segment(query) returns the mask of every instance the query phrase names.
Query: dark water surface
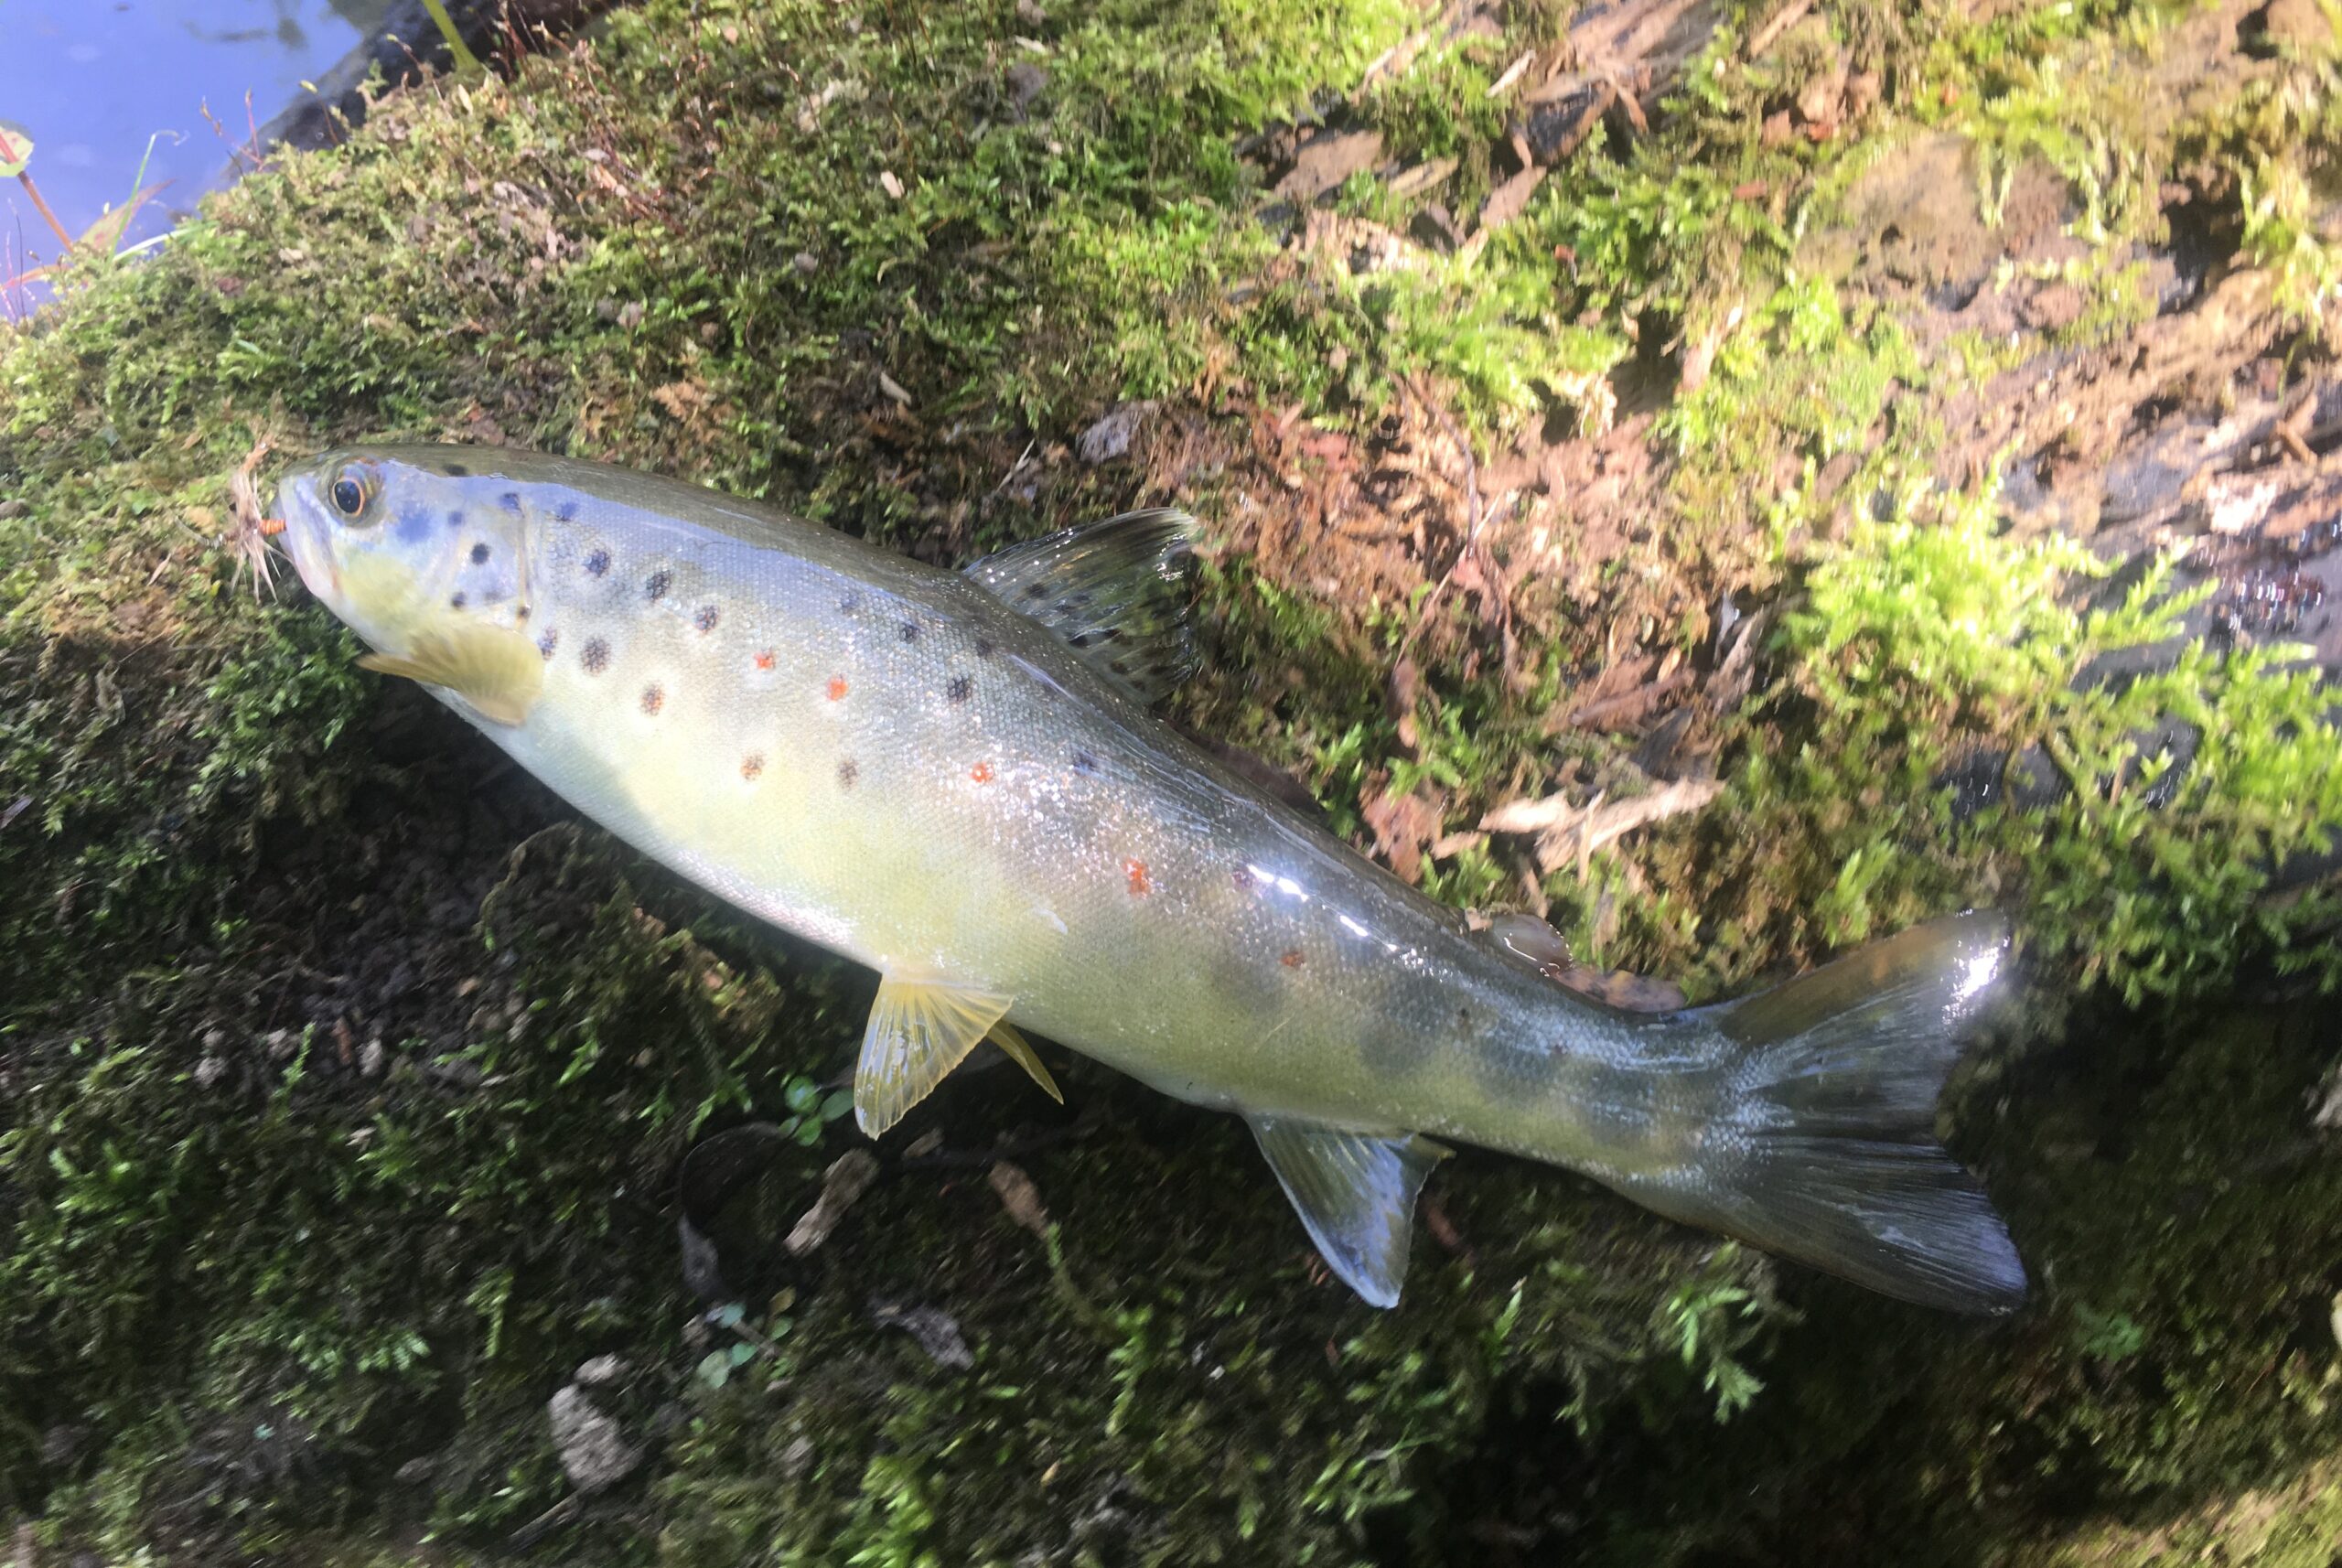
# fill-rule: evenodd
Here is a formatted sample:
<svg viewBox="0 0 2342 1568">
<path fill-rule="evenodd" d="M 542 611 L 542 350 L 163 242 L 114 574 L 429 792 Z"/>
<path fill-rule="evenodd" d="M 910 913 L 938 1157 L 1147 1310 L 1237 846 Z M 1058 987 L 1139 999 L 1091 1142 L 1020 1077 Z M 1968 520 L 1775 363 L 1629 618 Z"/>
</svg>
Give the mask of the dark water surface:
<svg viewBox="0 0 2342 1568">
<path fill-rule="evenodd" d="M 137 189 L 143 157 L 145 183 L 170 182 L 137 215 L 127 238 L 133 242 L 162 232 L 217 179 L 254 124 L 264 123 L 295 95 L 302 82 L 338 60 L 379 19 L 388 0 L 0 0 L 0 118 L 19 124 L 34 140 L 31 176 L 69 231 L 78 235 Z M 59 242 L 16 180 L 0 180 L 0 280 L 56 257 Z M 205 106 L 235 140 L 224 139 L 205 119 Z"/>
</svg>

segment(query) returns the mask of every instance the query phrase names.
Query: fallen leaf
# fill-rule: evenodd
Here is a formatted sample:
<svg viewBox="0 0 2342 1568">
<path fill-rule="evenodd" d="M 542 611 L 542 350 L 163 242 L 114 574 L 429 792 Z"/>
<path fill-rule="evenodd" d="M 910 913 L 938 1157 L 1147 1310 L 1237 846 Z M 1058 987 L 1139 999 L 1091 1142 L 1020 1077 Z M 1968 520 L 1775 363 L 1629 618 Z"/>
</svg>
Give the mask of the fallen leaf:
<svg viewBox="0 0 2342 1568">
<path fill-rule="evenodd" d="M 1396 874 L 1410 884 L 1419 880 L 1425 850 L 1442 834 L 1443 805 L 1418 793 L 1402 795 L 1388 789 L 1364 805 L 1362 813 L 1374 836 L 1377 850 Z"/>
<path fill-rule="evenodd" d="M 0 121 L 0 177 L 15 177 L 23 174 L 28 164 L 34 146 L 33 140 L 21 125 L 6 121 Z"/>
</svg>

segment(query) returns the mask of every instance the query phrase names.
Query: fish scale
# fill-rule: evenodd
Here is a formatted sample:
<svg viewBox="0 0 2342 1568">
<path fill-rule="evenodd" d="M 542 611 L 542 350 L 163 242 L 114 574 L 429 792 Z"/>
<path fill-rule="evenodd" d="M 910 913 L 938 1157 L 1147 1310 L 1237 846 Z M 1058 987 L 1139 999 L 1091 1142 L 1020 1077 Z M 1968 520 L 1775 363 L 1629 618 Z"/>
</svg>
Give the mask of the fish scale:
<svg viewBox="0 0 2342 1568">
<path fill-rule="evenodd" d="M 1151 714 L 1142 700 L 1193 665 L 1179 578 L 1190 524 L 1173 513 L 1135 514 L 945 572 L 712 491 L 568 459 L 438 448 L 371 448 L 330 455 L 284 481 L 288 546 L 306 583 L 375 649 L 370 665 L 419 680 L 591 819 L 725 900 L 880 972 L 854 1091 L 864 1126 L 883 1132 L 990 1032 L 1056 1090 L 1016 1030 L 1028 1028 L 1190 1101 L 1242 1113 L 1327 1262 L 1371 1302 L 1396 1301 L 1415 1193 L 1437 1156 L 1426 1133 L 1574 1167 L 1669 1215 L 1717 1228 L 1913 1299 L 1988 1310 L 2014 1300 L 2023 1273 L 1992 1208 L 1926 1127 L 1961 1025 L 1982 1000 L 2005 940 L 1996 918 L 1971 914 L 1926 927 L 1744 1004 L 1664 1015 L 1626 1014 L 1549 983 L 1542 972 L 1227 770 Z"/>
</svg>

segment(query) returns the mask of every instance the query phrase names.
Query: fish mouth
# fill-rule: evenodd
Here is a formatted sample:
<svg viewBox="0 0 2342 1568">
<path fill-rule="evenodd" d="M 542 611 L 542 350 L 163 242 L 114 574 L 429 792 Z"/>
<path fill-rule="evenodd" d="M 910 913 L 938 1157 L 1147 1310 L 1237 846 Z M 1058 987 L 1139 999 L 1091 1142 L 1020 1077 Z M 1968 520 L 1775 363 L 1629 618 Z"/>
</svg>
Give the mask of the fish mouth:
<svg viewBox="0 0 2342 1568">
<path fill-rule="evenodd" d="M 304 470 L 288 476 L 278 486 L 278 512 L 286 523 L 283 542 L 301 580 L 313 595 L 338 611 L 341 601 L 339 575 L 328 542 L 330 524 L 325 518 L 314 471 Z"/>
</svg>

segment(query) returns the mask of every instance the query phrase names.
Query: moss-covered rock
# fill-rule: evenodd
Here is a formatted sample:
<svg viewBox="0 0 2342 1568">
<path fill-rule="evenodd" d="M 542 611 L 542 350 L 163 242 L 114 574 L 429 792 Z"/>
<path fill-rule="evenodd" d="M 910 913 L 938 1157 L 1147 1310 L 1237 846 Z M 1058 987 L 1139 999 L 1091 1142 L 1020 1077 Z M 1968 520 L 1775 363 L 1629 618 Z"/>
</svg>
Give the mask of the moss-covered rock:
<svg viewBox="0 0 2342 1568">
<path fill-rule="evenodd" d="M 2342 818 L 2322 689 L 2273 658 L 2193 652 L 2099 682 L 2106 660 L 2180 624 L 2156 589 L 2070 608 L 2092 566 L 2064 542 L 2002 538 L 1962 422 L 2033 441 L 2025 397 L 1980 415 L 1977 388 L 2100 374 L 2151 334 L 2200 381 L 2138 391 L 2190 410 L 2322 378 L 2328 258 L 2311 190 L 2334 140 L 2332 66 L 2235 16 L 2057 5 L 1972 18 L 1850 2 L 1778 29 L 1761 6 L 1677 48 L 1671 99 L 1572 98 L 1552 7 L 1515 6 L 1453 32 L 1389 0 L 1022 4 L 931 9 L 648 4 L 571 50 L 386 101 L 351 145 L 248 179 L 138 264 L 85 263 L 56 308 L 0 341 L 0 1477 L 41 1547 L 176 1562 L 546 1554 L 611 1563 L 1415 1562 L 1568 1552 L 1624 1561 L 1854 1561 L 1929 1541 L 1946 1561 L 2114 1562 L 2201 1547 L 2310 1563 L 2333 1498 L 2337 1192 L 2308 1101 L 2336 1053 L 2315 1022 L 2205 1025 L 2243 978 L 2334 983 L 2332 891 L 2273 881 Z M 1404 1307 L 1376 1316 L 1325 1280 L 1241 1130 L 1076 1063 L 1061 1112 L 1009 1074 L 963 1072 L 882 1155 L 879 1180 L 810 1256 L 744 1256 L 810 1205 L 849 1133 L 802 1121 L 716 1228 L 734 1300 L 713 1313 L 677 1225 L 685 1151 L 730 1124 L 804 1115 L 850 1059 L 868 978 L 767 932 L 602 841 L 429 702 L 353 672 L 349 637 L 297 593 L 254 596 L 227 537 L 247 452 L 387 435 L 521 442 L 697 477 L 943 560 L 1112 506 L 1176 495 L 1213 520 L 1203 609 L 1218 658 L 1179 715 L 1303 777 L 1345 830 L 1456 902 L 1550 904 L 1591 956 L 1719 991 L 1961 901 L 2010 907 L 2037 961 L 2034 1013 L 2093 979 L 2175 1011 L 2150 1024 L 2103 1009 L 1993 1054 L 1960 1119 L 2043 1284 L 2012 1325 L 1947 1326 L 1667 1226 L 1566 1176 L 1467 1153 L 1443 1170 Z M 1552 875 L 1468 829 L 1518 794 L 1636 787 L 1645 768 L 1714 768 L 1726 787 L 1712 811 Z M 570 1499 L 544 1402 L 597 1355 L 626 1365 L 594 1394 L 650 1459 L 611 1492 Z M 2197 295 L 2143 305 L 2181 186 L 2249 328 L 2184 360 Z M 1896 163 L 1939 147 L 1981 187 L 1974 224 L 1918 259 L 1894 228 Z M 1313 206 L 1275 199 L 1280 164 L 1321 121 L 1380 151 Z M 2208 38 L 2223 51 L 2178 113 L 2145 113 L 2116 83 Z M 2063 789 L 1973 805 L 1950 789 L 1980 751 L 2055 768 Z M 1130 456 L 1086 461 L 1078 435 L 1121 404 Z M 1721 638 L 1727 595 L 1770 614 L 1763 644 Z M 2191 758 L 2141 763 L 2137 737 L 2179 719 Z"/>
</svg>

